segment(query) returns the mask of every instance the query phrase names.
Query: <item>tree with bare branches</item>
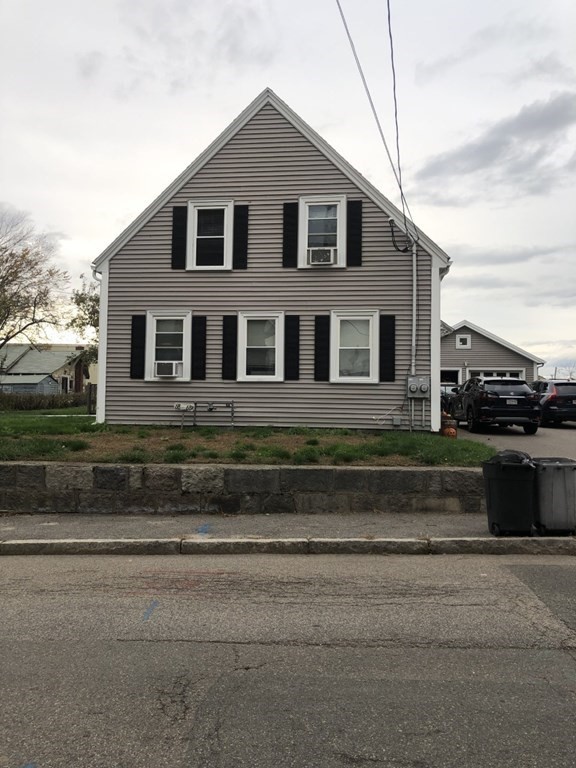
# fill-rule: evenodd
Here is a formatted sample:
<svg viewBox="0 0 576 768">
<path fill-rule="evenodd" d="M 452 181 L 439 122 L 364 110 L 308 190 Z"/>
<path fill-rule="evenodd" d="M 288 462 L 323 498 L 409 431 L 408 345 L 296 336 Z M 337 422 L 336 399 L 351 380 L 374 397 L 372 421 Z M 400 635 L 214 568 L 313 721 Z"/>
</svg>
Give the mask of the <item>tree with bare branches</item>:
<svg viewBox="0 0 576 768">
<path fill-rule="evenodd" d="M 56 242 L 53 237 L 38 232 L 27 214 L 4 204 L 0 204 L 0 350 L 8 343 L 18 338 L 34 341 L 40 331 L 48 326 L 57 326 L 60 320 L 61 297 L 69 280 L 68 274 L 51 263 L 56 251 Z"/>
<path fill-rule="evenodd" d="M 89 364 L 97 362 L 98 354 L 100 291 L 100 284 L 94 280 L 87 280 L 85 275 L 80 275 L 81 281 L 81 287 L 72 291 L 72 318 L 68 321 L 67 328 L 73 330 L 89 344 L 84 357 L 85 362 Z"/>
</svg>

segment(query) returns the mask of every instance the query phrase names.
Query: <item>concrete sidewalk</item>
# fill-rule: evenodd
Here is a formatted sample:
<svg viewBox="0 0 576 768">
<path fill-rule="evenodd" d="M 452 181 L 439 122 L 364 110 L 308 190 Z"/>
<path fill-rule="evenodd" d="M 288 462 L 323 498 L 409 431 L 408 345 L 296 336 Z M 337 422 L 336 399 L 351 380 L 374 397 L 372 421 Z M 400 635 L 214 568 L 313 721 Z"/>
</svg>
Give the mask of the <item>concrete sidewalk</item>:
<svg viewBox="0 0 576 768">
<path fill-rule="evenodd" d="M 320 554 L 576 554 L 576 538 L 571 536 L 553 537 L 493 537 L 488 533 L 486 517 L 481 514 L 381 514 L 331 514 L 307 515 L 302 514 L 206 515 L 157 516 L 151 515 L 17 515 L 0 517 L 0 555 L 43 554 L 245 554 L 251 553 Z"/>
</svg>

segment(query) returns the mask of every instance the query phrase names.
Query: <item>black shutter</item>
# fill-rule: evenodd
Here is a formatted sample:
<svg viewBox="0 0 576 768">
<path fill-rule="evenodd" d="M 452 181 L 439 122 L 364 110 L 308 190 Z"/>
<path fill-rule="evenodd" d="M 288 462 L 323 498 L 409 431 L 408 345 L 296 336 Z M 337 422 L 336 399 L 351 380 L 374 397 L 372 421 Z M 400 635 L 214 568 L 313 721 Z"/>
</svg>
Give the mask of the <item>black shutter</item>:
<svg viewBox="0 0 576 768">
<path fill-rule="evenodd" d="M 390 382 L 395 381 L 395 316 L 385 315 L 380 315 L 379 321 L 380 325 L 379 331 L 380 335 L 379 362 L 379 380 L 382 382 Z"/>
<path fill-rule="evenodd" d="M 186 265 L 187 229 L 187 207 L 175 206 L 173 209 L 172 234 L 172 252 L 171 265 L 172 269 L 185 269 Z"/>
<path fill-rule="evenodd" d="M 237 376 L 237 343 L 238 319 L 236 315 L 223 317 L 223 335 L 222 358 L 222 380 L 236 380 Z"/>
<path fill-rule="evenodd" d="M 299 328 L 300 330 L 300 320 L 299 316 L 293 315 L 287 315 L 285 318 L 285 342 L 284 379 L 287 381 L 299 379 L 299 363 L 300 341 Z"/>
<path fill-rule="evenodd" d="M 131 337 L 130 360 L 130 379 L 144 379 L 145 373 L 145 352 L 146 330 L 146 315 L 137 315 L 132 317 L 131 322 Z"/>
<path fill-rule="evenodd" d="M 192 352 L 191 379 L 202 380 L 206 380 L 206 329 L 207 325 L 205 316 L 198 316 L 194 315 L 192 319 Z"/>
<path fill-rule="evenodd" d="M 314 377 L 315 381 L 330 381 L 330 315 L 315 316 L 315 347 L 314 370 Z"/>
<path fill-rule="evenodd" d="M 283 258 L 282 265 L 286 268 L 296 268 L 298 261 L 298 208 L 299 204 L 297 203 L 284 203 L 283 212 Z"/>
<path fill-rule="evenodd" d="M 346 256 L 347 266 L 362 266 L 362 200 L 359 201 L 348 201 L 347 206 L 347 241 Z"/>
<path fill-rule="evenodd" d="M 248 205 L 236 205 L 234 209 L 233 236 L 233 269 L 247 269 L 248 247 Z"/>
</svg>

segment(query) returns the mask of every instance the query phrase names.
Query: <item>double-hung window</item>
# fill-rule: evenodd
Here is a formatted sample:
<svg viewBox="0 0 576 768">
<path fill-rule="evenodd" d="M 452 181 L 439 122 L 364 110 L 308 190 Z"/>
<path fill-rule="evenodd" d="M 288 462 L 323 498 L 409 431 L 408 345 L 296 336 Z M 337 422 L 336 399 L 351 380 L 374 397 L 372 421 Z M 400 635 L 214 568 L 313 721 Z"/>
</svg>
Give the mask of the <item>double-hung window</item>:
<svg viewBox="0 0 576 768">
<path fill-rule="evenodd" d="M 187 269 L 208 270 L 232 270 L 233 226 L 233 220 L 234 208 L 233 201 L 212 201 L 199 202 L 189 201 L 188 206 L 187 263 Z"/>
<path fill-rule="evenodd" d="M 326 196 L 307 196 L 299 199 L 298 266 L 314 268 L 319 267 L 341 267 L 346 265 L 346 195 Z"/>
<path fill-rule="evenodd" d="M 330 381 L 335 382 L 364 383 L 373 383 L 378 382 L 379 314 L 377 310 L 343 310 L 331 312 L 331 362 Z"/>
<path fill-rule="evenodd" d="M 191 371 L 191 311 L 155 311 L 147 312 L 146 347 L 146 367 L 145 378 L 149 380 L 189 380 Z"/>
<path fill-rule="evenodd" d="M 238 381 L 284 381 L 284 314 L 280 312 L 240 312 L 239 319 L 238 370 Z"/>
</svg>

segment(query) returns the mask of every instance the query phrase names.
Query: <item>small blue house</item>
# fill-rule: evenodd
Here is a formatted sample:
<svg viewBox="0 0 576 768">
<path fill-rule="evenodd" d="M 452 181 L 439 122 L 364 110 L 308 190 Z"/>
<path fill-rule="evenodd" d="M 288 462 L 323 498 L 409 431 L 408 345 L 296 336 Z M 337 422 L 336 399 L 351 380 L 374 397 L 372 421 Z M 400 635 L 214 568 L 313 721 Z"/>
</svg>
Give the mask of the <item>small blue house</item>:
<svg viewBox="0 0 576 768">
<path fill-rule="evenodd" d="M 88 375 L 83 359 L 85 349 L 84 345 L 56 344 L 7 344 L 0 351 L 0 392 L 27 394 L 66 394 L 70 392 L 82 392 Z"/>
</svg>

